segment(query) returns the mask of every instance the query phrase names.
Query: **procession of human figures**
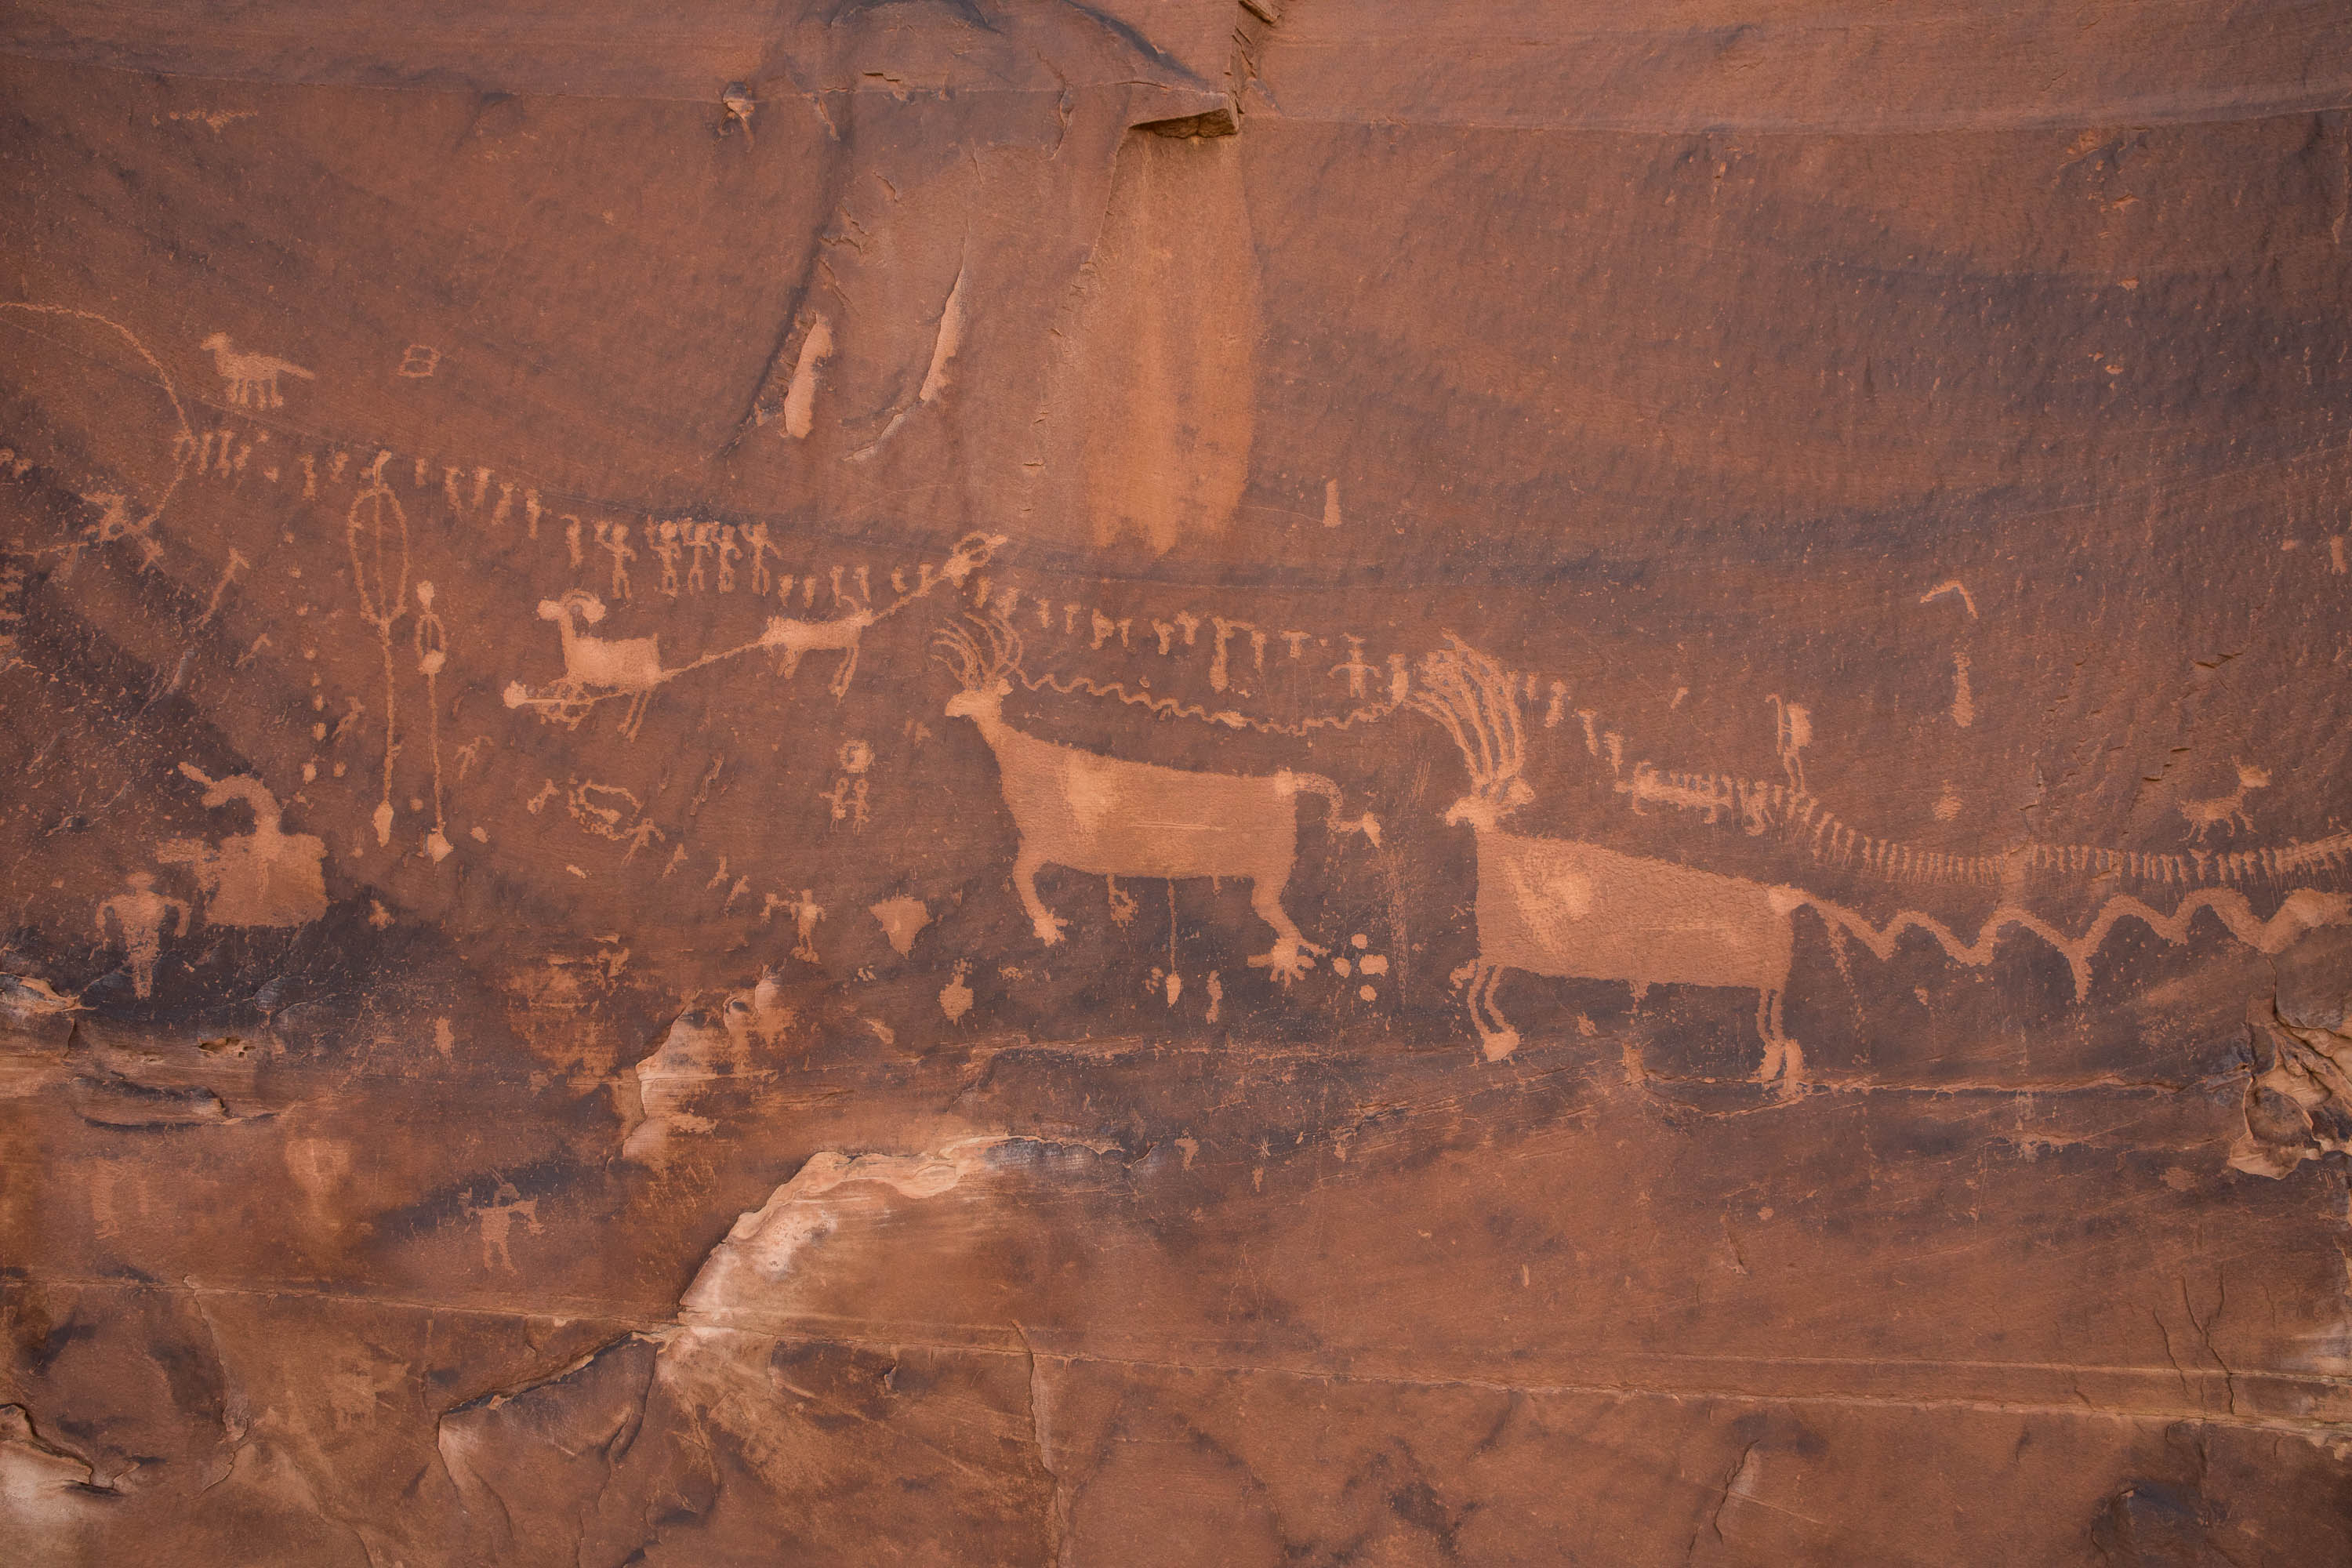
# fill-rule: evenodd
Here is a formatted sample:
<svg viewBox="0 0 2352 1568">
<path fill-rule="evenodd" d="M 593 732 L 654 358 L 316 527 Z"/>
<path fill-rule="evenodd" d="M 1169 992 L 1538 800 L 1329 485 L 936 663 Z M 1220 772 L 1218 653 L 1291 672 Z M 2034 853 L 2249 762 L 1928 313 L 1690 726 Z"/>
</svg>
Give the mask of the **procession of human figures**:
<svg viewBox="0 0 2352 1568">
<path fill-rule="evenodd" d="M 970 723 L 992 755 L 1017 842 L 1009 883 L 1039 943 L 1055 946 L 1069 923 L 1045 905 L 1036 877 L 1047 866 L 1108 878 L 1118 920 L 1118 879 L 1242 880 L 1274 942 L 1248 963 L 1289 986 L 1326 956 L 1286 904 L 1297 850 L 1297 798 L 1320 798 L 1325 829 L 1381 847 L 1383 828 L 1368 810 L 1348 817 L 1338 784 L 1301 769 L 1251 774 L 1181 769 L 1100 754 L 1025 733 L 1003 711 L 1014 691 L 1117 700 L 1160 717 L 1292 738 L 1416 715 L 1437 725 L 1459 751 L 1466 788 L 1432 827 L 1468 832 L 1475 869 L 1475 958 L 1454 976 L 1484 1058 L 1507 1058 L 1521 1042 L 1497 995 L 1511 973 L 1621 984 L 1721 988 L 1753 994 L 1761 1079 L 1792 1093 L 1803 1081 L 1803 1052 L 1781 1022 L 1800 910 L 1811 910 L 1834 945 L 1854 940 L 1884 960 L 1915 930 L 1961 965 L 1987 965 L 2005 931 L 2022 931 L 2064 956 L 2082 997 L 2101 943 L 2125 920 L 2178 944 L 2208 910 L 2242 943 L 2274 954 L 2307 930 L 2352 919 L 2345 896 L 2286 882 L 2352 854 L 2352 833 L 2282 847 L 2236 847 L 2267 771 L 2242 759 L 2231 793 L 2175 802 L 2188 841 L 2178 854 L 2035 844 L 2000 856 L 1958 856 L 1876 838 L 1840 824 L 1806 784 L 1802 754 L 1814 731 L 1804 704 L 1769 696 L 1783 784 L 1664 771 L 1624 755 L 1622 737 L 1570 702 L 1568 682 L 1513 668 L 1449 632 L 1437 649 L 1367 657 L 1363 636 L 1268 627 L 1213 609 L 1146 616 L 1054 600 L 985 572 L 1008 540 L 973 531 L 939 558 L 885 567 L 887 596 L 866 564 L 787 574 L 766 524 L 647 519 L 635 535 L 660 563 L 656 598 L 736 591 L 781 608 L 748 640 L 670 665 L 655 633 L 614 638 L 598 631 L 615 602 L 637 606 L 629 524 L 575 514 L 487 467 L 272 447 L 269 429 L 194 429 L 162 363 L 117 322 L 62 307 L 15 306 L 89 321 L 121 338 L 152 370 L 178 418 L 172 485 L 141 510 L 113 492 L 87 496 L 98 520 L 55 548 L 65 564 L 112 542 L 135 546 L 138 571 L 152 570 L 163 550 L 153 527 L 184 479 L 299 484 L 303 500 L 341 481 L 357 487 L 343 518 L 351 584 L 383 670 L 383 752 L 373 837 L 389 843 L 399 752 L 397 642 L 411 643 L 425 700 L 433 822 L 421 851 L 435 864 L 450 856 L 437 686 L 452 658 L 432 583 L 411 580 L 412 532 L 394 474 L 492 532 L 517 522 L 534 542 L 548 521 L 574 575 L 609 560 L 605 594 L 577 584 L 536 605 L 556 635 L 561 673 L 506 682 L 504 705 L 571 731 L 615 704 L 614 736 L 635 740 L 659 689 L 712 664 L 767 653 L 787 680 L 810 654 L 835 654 L 829 690 L 845 698 L 868 637 L 936 593 L 962 603 L 935 627 L 933 652 L 956 681 L 942 714 Z M 1732 819 L 1752 835 L 1780 828 L 1816 860 L 1895 880 L 1999 888 L 2000 900 L 1971 939 L 1911 909 L 1878 923 L 1816 894 L 1508 826 L 1536 795 L 1525 773 L 1522 715 L 1549 730 L 1570 723 L 1635 813 L 1658 805 Z M 320 840 L 281 830 L 276 796 L 252 777 L 215 781 L 183 768 L 205 784 L 207 806 L 244 799 L 256 817 L 247 837 L 164 845 L 158 859 L 194 865 L 204 884 L 195 904 L 158 891 L 148 871 L 100 905 L 98 935 L 124 954 L 138 995 L 151 993 L 162 941 L 195 925 L 297 925 L 324 913 Z M 1191 702 L 1146 679 L 1024 670 L 1024 626 L 1094 656 L 1173 658 L 1205 648 L 1207 700 Z M 2168 911 L 2117 892 L 2075 933 L 2060 931 L 2021 902 L 2025 871 L 2139 879 L 2180 889 Z M 1335 638 L 1346 650 L 1327 679 L 1345 683 L 1345 707 L 1286 721 L 1245 713 L 1235 701 Z M 309 370 L 208 337 L 226 406 L 273 411 Z M 634 796 L 619 787 L 574 780 L 572 814 L 636 852 L 662 834 L 650 821 L 606 822 L 581 801 Z M 834 820 L 866 825 L 871 752 L 856 743 L 830 797 Z M 1956 653 L 1952 722 L 1967 728 L 1977 714 L 1964 649 Z M 232 551 L 198 625 L 210 624 L 247 559 Z M 2232 883 L 2286 887 L 2267 918 Z M 803 890 L 794 918 L 803 954 L 822 908 Z M 1924 595 L 1977 613 L 1965 584 L 1951 581 Z M 460 779 L 484 739 L 459 750 Z M 752 891 L 739 873 L 726 907 Z"/>
</svg>

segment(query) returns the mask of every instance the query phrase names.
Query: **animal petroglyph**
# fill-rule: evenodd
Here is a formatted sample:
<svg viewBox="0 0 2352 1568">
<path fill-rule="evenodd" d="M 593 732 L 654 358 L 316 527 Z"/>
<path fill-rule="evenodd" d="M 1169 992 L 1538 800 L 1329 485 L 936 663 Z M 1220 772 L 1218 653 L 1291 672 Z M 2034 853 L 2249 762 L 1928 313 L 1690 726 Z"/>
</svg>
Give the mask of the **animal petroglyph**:
<svg viewBox="0 0 2352 1568">
<path fill-rule="evenodd" d="M 202 802 L 212 808 L 242 799 L 254 814 L 253 832 L 226 838 L 216 846 L 191 840 L 167 840 L 155 853 L 160 862 L 192 864 L 206 898 L 203 917 L 213 924 L 232 927 L 289 927 L 307 923 L 322 916 L 328 908 L 323 881 L 324 842 L 314 835 L 284 833 L 278 799 L 259 780 L 242 774 L 215 781 L 189 763 L 181 763 L 180 773 L 207 788 Z"/>
<path fill-rule="evenodd" d="M 1516 694 L 1500 667 L 1454 638 L 1450 648 L 1427 656 L 1412 707 L 1445 726 L 1464 757 L 1473 789 L 1444 814 L 1446 822 L 1472 826 L 1477 847 L 1479 954 L 1466 975 L 1471 1017 L 1489 1060 L 1509 1055 L 1520 1038 L 1494 1005 L 1495 986 L 1507 968 L 1558 977 L 1620 980 L 1640 992 L 1661 982 L 1755 990 L 1758 1026 L 1766 1049 L 1758 1079 L 1780 1079 L 1786 1094 L 1801 1082 L 1801 1050 L 1780 1028 L 1780 1002 L 1793 956 L 1792 914 L 1801 907 L 1813 910 L 1835 943 L 1852 936 L 1883 961 L 1893 956 L 1905 931 L 1924 931 L 1954 961 L 1976 968 L 1990 963 L 2000 934 L 2014 927 L 2039 938 L 2068 961 L 2079 999 L 2089 994 L 2092 961 L 2117 924 L 2133 919 L 2169 943 L 2184 942 L 2199 910 L 2210 910 L 2239 942 L 2269 954 L 2280 952 L 2307 930 L 2352 919 L 2352 898 L 2305 889 L 2292 890 L 2265 920 L 2233 889 L 2206 889 L 2186 895 L 2168 914 L 2126 894 L 2107 899 L 2080 935 L 2071 937 L 2021 906 L 2004 900 L 1967 941 L 1938 920 L 1915 910 L 1900 910 L 1883 925 L 1796 887 L 1767 885 L 1569 840 L 1532 837 L 1503 831 L 1501 820 L 1534 798 L 1523 779 Z"/>
<path fill-rule="evenodd" d="M 2233 759 L 2238 779 L 2237 787 L 2226 795 L 2200 799 L 2181 799 L 2177 807 L 2187 825 L 2191 841 L 2201 845 L 2212 829 L 2219 826 L 2233 836 L 2241 826 L 2252 829 L 2252 818 L 2244 808 L 2244 799 L 2250 792 L 2266 787 L 2271 780 L 2268 772 Z"/>
<path fill-rule="evenodd" d="M 1021 637 L 1002 619 L 971 617 L 981 637 L 950 626 L 938 638 L 961 689 L 946 705 L 947 716 L 971 720 L 998 760 L 1003 796 L 1021 838 L 1013 870 L 1013 883 L 1041 942 L 1055 944 L 1066 923 L 1045 908 L 1035 886 L 1036 872 L 1048 864 L 1100 875 L 1163 878 L 1228 878 L 1250 881 L 1253 909 L 1277 935 L 1273 948 L 1249 961 L 1285 983 L 1297 978 L 1324 950 L 1307 942 L 1281 903 L 1297 850 L 1296 796 L 1319 794 L 1335 812 L 1342 802 L 1337 784 L 1318 775 L 1285 771 L 1270 777 L 1195 773 L 1112 758 L 1035 739 L 1009 726 L 1001 710 L 1020 667 Z M 1379 826 L 1369 814 L 1353 823 L 1329 822 L 1333 830 L 1356 829 L 1378 846 Z"/>
<path fill-rule="evenodd" d="M 1004 540 L 974 532 L 960 541 L 937 571 L 926 564 L 921 585 L 879 610 L 866 605 L 821 622 L 772 616 L 759 637 L 668 668 L 661 664 L 656 637 L 604 639 L 582 631 L 580 624 L 597 625 L 606 614 L 604 603 L 592 593 L 577 588 L 537 605 L 539 617 L 557 623 L 563 656 L 564 676 L 543 690 L 535 691 L 519 680 L 509 682 L 502 696 L 508 709 L 533 707 L 543 720 L 575 728 L 599 702 L 623 697 L 630 701 L 620 729 L 625 738 L 635 738 L 654 689 L 678 677 L 762 649 L 781 652 L 783 675 L 795 673 L 801 657 L 811 651 L 839 650 L 845 656 L 830 687 L 836 698 L 845 696 L 855 670 L 860 637 L 868 629 L 944 584 L 960 585 Z"/>
<path fill-rule="evenodd" d="M 192 913 L 188 903 L 153 891 L 153 875 L 141 870 L 126 877 L 127 889 L 99 904 L 96 923 L 101 942 L 108 942 L 110 921 L 131 973 L 134 994 L 142 1000 L 152 996 L 155 967 L 160 956 L 163 939 L 175 928 L 184 932 Z"/>
<path fill-rule="evenodd" d="M 879 617 L 872 609 L 860 609 L 826 620 L 814 622 L 778 616 L 770 620 L 757 646 L 780 651 L 779 672 L 788 679 L 795 674 L 802 656 L 814 651 L 840 651 L 844 656 L 829 689 L 837 699 L 845 697 L 856 667 L 861 637 Z"/>
<path fill-rule="evenodd" d="M 1495 994 L 1504 973 L 1514 969 L 1547 976 L 1625 981 L 1639 994 L 1654 984 L 1678 984 L 1755 991 L 1757 1029 L 1765 1047 L 1759 1081 L 1782 1080 L 1784 1093 L 1795 1093 L 1801 1079 L 1802 1051 L 1782 1030 L 1780 1003 L 1794 952 L 1789 912 L 1803 900 L 1798 891 L 1619 853 L 1589 843 L 1522 835 L 1504 829 L 1502 821 L 1535 797 L 1521 775 L 1522 744 L 1515 686 L 1499 666 L 1454 638 L 1449 649 L 1425 656 L 1412 708 L 1441 723 L 1454 742 L 1470 773 L 1471 790 L 1444 814 L 1447 825 L 1472 826 L 1475 845 L 1478 953 L 1465 976 L 1469 1013 L 1486 1059 L 1498 1060 L 1514 1052 L 1521 1038 L 1496 1007 Z"/>
<path fill-rule="evenodd" d="M 204 339 L 200 346 L 213 354 L 228 402 L 238 407 L 275 408 L 284 405 L 279 378 L 289 375 L 304 381 L 315 379 L 312 372 L 278 357 L 234 351 L 227 334 L 215 331 Z"/>
<path fill-rule="evenodd" d="M 543 695 L 532 694 L 518 681 L 509 684 L 503 698 L 509 709 L 528 705 L 539 706 L 542 714 L 576 726 L 593 701 L 604 697 L 626 696 L 631 701 L 620 725 L 624 738 L 634 738 L 654 688 L 678 672 L 662 669 L 656 638 L 604 639 L 582 631 L 575 620 L 593 626 L 607 614 L 602 599 L 576 588 L 553 600 L 542 600 L 536 608 L 539 618 L 557 623 L 564 667 L 564 676 Z"/>
</svg>

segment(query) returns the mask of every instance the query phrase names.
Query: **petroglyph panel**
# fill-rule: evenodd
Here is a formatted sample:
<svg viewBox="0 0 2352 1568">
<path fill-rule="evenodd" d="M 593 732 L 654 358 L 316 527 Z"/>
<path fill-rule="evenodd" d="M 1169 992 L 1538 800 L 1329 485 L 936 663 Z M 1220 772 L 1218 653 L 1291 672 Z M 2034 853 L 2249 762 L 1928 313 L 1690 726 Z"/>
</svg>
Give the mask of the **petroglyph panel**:
<svg viewBox="0 0 2352 1568">
<path fill-rule="evenodd" d="M 43 1563 L 2330 1563 L 2351 1559 L 2352 578 L 2347 572 L 2352 26 L 2310 5 L 2163 4 L 2121 26 L 1996 12 L 1668 16 L 1619 5 L 1412 8 L 1364 0 L 701 8 L 687 22 L 621 1 L 380 21 L 331 3 L 131 15 L 37 0 L 7 21 L 12 270 L 0 293 L 0 1559 Z"/>
</svg>

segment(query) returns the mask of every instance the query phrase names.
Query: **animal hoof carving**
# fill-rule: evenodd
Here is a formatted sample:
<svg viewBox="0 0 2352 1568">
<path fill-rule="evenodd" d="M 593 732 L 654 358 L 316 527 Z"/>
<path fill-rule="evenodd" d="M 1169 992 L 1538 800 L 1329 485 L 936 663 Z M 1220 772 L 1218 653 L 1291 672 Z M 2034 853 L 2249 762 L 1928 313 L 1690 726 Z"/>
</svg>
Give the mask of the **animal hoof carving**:
<svg viewBox="0 0 2352 1568">
<path fill-rule="evenodd" d="M 1759 1083 L 1778 1082 L 1777 1096 L 1785 1101 L 1801 1098 L 1805 1089 L 1801 1049 L 1794 1040 L 1783 1039 L 1769 1042 L 1754 1080 Z"/>
<path fill-rule="evenodd" d="M 1285 942 L 1279 943 L 1266 953 L 1249 957 L 1246 962 L 1253 967 L 1267 968 L 1272 978 L 1286 985 L 1302 977 L 1307 970 L 1312 967 L 1314 956 L 1323 955 L 1328 950 L 1310 943 Z"/>
</svg>

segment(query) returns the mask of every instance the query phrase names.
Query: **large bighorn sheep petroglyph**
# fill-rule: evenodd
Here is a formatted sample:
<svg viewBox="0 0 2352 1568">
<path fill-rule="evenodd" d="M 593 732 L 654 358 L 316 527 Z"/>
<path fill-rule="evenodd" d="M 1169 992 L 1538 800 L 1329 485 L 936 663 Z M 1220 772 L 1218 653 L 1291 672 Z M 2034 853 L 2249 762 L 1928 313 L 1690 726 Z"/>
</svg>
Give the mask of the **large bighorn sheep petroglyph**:
<svg viewBox="0 0 2352 1568">
<path fill-rule="evenodd" d="M 1655 983 L 1749 989 L 1757 993 L 1757 1028 L 1766 1048 L 1758 1081 L 1779 1079 L 1787 1096 L 1801 1090 L 1803 1054 L 1781 1028 L 1781 1000 L 1794 956 L 1793 911 L 1811 907 L 1835 944 L 1852 937 L 1882 961 L 1893 958 L 1905 931 L 1921 931 L 1954 962 L 1978 968 L 1990 963 L 2000 937 L 2012 927 L 2031 932 L 2067 960 L 2080 1001 L 2090 994 L 2093 959 L 2117 924 L 2129 918 L 2170 944 L 2188 942 L 2197 912 L 2208 910 L 2237 940 L 2260 952 L 2277 954 L 2306 931 L 2352 919 L 2352 898 L 2311 889 L 2291 889 L 2266 920 L 2234 889 L 2202 889 L 2185 895 L 2168 913 L 2126 894 L 2107 898 L 2078 935 L 2071 936 L 2017 903 L 2003 901 L 1990 912 L 1970 942 L 1924 912 L 1898 910 L 1883 925 L 1804 889 L 1702 871 L 1576 841 L 1523 836 L 1502 830 L 1502 819 L 1534 798 L 1523 779 L 1517 691 L 1508 673 L 1449 634 L 1449 647 L 1425 656 L 1407 705 L 1443 724 L 1464 756 L 1473 789 L 1447 810 L 1445 822 L 1473 826 L 1476 843 L 1478 956 L 1469 971 L 1468 1009 L 1488 1060 L 1509 1056 L 1520 1037 L 1495 1006 L 1495 989 L 1506 969 L 1557 977 L 1624 981 L 1637 995 Z"/>
<path fill-rule="evenodd" d="M 1046 864 L 1111 877 L 1236 879 L 1251 883 L 1253 910 L 1277 933 L 1272 949 L 1247 960 L 1286 984 L 1300 976 L 1326 949 L 1308 942 L 1280 902 L 1296 857 L 1297 824 L 1294 801 L 1301 793 L 1321 795 L 1335 813 L 1342 803 L 1339 787 L 1326 777 L 1286 770 L 1269 776 L 1197 773 L 1108 757 L 1034 738 L 1007 725 L 1001 710 L 1021 662 L 1021 637 L 1002 619 L 970 616 L 981 637 L 950 625 L 937 638 L 961 689 L 945 705 L 948 717 L 971 720 L 997 759 L 1004 801 L 1021 838 L 1013 870 L 1013 884 L 1042 942 L 1057 943 L 1065 924 L 1041 902 L 1034 878 Z M 1326 819 L 1329 829 L 1360 831 L 1377 847 L 1379 826 L 1369 813 L 1353 822 Z"/>
<path fill-rule="evenodd" d="M 1423 658 L 1419 686 L 1407 704 L 1443 725 L 1462 752 L 1473 788 L 1444 814 L 1446 824 L 1473 827 L 1478 865 L 1475 910 L 1479 951 L 1467 980 L 1468 1008 L 1486 1059 L 1500 1060 L 1517 1048 L 1520 1037 L 1496 1007 L 1495 992 L 1507 969 L 1556 977 L 1623 981 L 1639 995 L 1652 984 L 1678 984 L 1755 990 L 1758 1030 L 1766 1049 L 1758 1080 L 1783 1079 L 1783 1093 L 1795 1093 L 1801 1079 L 1802 1052 L 1782 1030 L 1780 1004 L 1794 954 L 1790 911 L 1808 900 L 1803 892 L 1615 852 L 1587 843 L 1508 833 L 1501 822 L 1535 796 L 1521 776 L 1522 743 L 1514 683 L 1501 667 L 1449 635 L 1449 647 Z"/>
</svg>

